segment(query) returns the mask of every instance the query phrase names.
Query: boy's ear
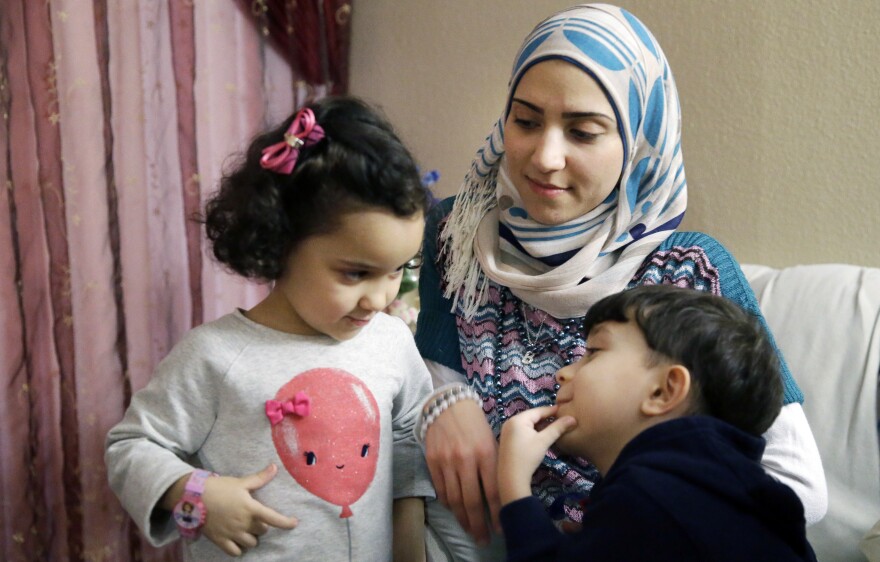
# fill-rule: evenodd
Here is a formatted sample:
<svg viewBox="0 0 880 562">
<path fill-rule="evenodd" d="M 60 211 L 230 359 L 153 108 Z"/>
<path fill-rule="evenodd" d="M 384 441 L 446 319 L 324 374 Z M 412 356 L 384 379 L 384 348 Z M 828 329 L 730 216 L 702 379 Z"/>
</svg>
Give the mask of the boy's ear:
<svg viewBox="0 0 880 562">
<path fill-rule="evenodd" d="M 654 416 L 663 415 L 671 412 L 686 402 L 689 394 L 691 377 L 688 369 L 682 365 L 676 364 L 670 364 L 658 368 L 650 395 L 642 403 L 641 407 L 642 413 L 648 416 Z"/>
</svg>

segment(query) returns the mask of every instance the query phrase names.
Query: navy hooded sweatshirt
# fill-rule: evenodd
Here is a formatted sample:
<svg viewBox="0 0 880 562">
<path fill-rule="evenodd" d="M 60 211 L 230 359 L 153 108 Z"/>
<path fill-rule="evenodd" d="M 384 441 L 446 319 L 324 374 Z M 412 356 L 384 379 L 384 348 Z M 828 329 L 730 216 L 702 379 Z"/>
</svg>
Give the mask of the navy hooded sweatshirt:
<svg viewBox="0 0 880 562">
<path fill-rule="evenodd" d="M 500 513 L 510 561 L 616 560 L 631 561 L 815 561 L 815 556 L 806 538 L 803 505 L 792 490 L 765 473 L 759 463 L 764 447 L 764 439 L 746 433 L 718 419 L 704 416 L 692 416 L 661 423 L 642 432 L 627 444 L 605 477 L 594 487 L 585 509 L 582 530 L 574 534 L 560 534 L 537 498 L 529 497 L 507 504 Z"/>
</svg>

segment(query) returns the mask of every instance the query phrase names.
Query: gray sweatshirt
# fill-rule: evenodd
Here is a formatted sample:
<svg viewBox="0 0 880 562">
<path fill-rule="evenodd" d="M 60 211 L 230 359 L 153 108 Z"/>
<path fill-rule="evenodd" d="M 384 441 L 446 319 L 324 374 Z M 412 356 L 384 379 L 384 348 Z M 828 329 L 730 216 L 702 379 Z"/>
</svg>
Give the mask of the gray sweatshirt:
<svg viewBox="0 0 880 562">
<path fill-rule="evenodd" d="M 134 396 L 123 420 L 108 433 L 105 457 L 111 487 L 150 542 L 158 547 L 180 537 L 170 513 L 156 506 L 165 492 L 174 482 L 197 466 L 224 476 L 248 476 L 275 462 L 279 469 L 276 478 L 252 494 L 259 501 L 285 515 L 298 517 L 299 525 L 293 530 L 270 529 L 241 560 L 391 560 L 393 498 L 434 495 L 421 447 L 414 439 L 412 428 L 431 389 L 430 377 L 404 322 L 381 313 L 353 339 L 340 342 L 326 336 L 299 336 L 279 332 L 250 321 L 238 311 L 191 330 L 159 365 L 152 381 Z M 205 537 L 186 544 L 187 560 L 231 559 Z"/>
</svg>

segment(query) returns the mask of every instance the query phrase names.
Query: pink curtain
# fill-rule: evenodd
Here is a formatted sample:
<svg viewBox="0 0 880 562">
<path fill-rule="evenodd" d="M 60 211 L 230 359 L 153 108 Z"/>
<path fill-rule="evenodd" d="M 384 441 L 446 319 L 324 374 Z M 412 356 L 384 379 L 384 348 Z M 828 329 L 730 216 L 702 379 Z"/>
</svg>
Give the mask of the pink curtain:
<svg viewBox="0 0 880 562">
<path fill-rule="evenodd" d="M 0 5 L 0 168 L 5 186 L 0 201 L 0 561 L 73 561 L 178 560 L 178 548 L 154 549 L 143 540 L 107 486 L 102 450 L 107 430 L 120 419 L 133 393 L 147 384 L 155 365 L 189 328 L 239 307 L 252 306 L 268 289 L 224 273 L 206 253 L 199 225 L 190 220 L 216 186 L 226 156 L 241 149 L 259 129 L 286 116 L 308 92 L 303 80 L 267 41 L 249 10 L 234 2 L 71 0 L 4 0 Z"/>
</svg>

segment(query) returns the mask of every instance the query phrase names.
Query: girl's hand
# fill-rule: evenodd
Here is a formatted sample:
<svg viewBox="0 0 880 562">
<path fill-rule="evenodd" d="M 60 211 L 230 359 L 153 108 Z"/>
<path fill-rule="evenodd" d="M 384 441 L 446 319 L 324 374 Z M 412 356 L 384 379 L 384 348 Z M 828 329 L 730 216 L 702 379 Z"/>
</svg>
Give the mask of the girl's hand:
<svg viewBox="0 0 880 562">
<path fill-rule="evenodd" d="M 500 533 L 498 514 L 500 508 L 496 471 L 497 449 L 493 433 L 480 406 L 471 400 L 460 400 L 439 415 L 428 428 L 425 439 L 425 450 L 426 458 L 438 499 L 454 513 L 462 527 L 480 543 L 488 543 L 489 533 L 485 518 L 484 496 L 488 504 L 493 526 Z"/>
<path fill-rule="evenodd" d="M 273 463 L 260 472 L 240 478 L 218 476 L 207 479 L 202 497 L 207 513 L 206 521 L 201 533 L 230 556 L 240 556 L 244 550 L 257 546 L 259 537 L 267 532 L 270 526 L 282 529 L 294 529 L 299 521 L 295 518 L 282 515 L 254 499 L 251 493 L 271 481 L 277 475 L 277 468 Z"/>
<path fill-rule="evenodd" d="M 539 430 L 537 426 L 556 413 L 557 406 L 547 406 L 534 408 L 520 412 L 506 421 L 502 427 L 499 452 L 498 473 L 498 480 L 502 505 L 531 495 L 531 477 L 542 461 L 549 447 L 577 424 L 575 418 L 568 416 L 558 419 Z"/>
<path fill-rule="evenodd" d="M 393 561 L 398 562 L 425 562 L 426 558 L 425 527 L 425 506 L 423 497 L 404 497 L 393 500 L 393 540 L 392 545 Z"/>
</svg>

